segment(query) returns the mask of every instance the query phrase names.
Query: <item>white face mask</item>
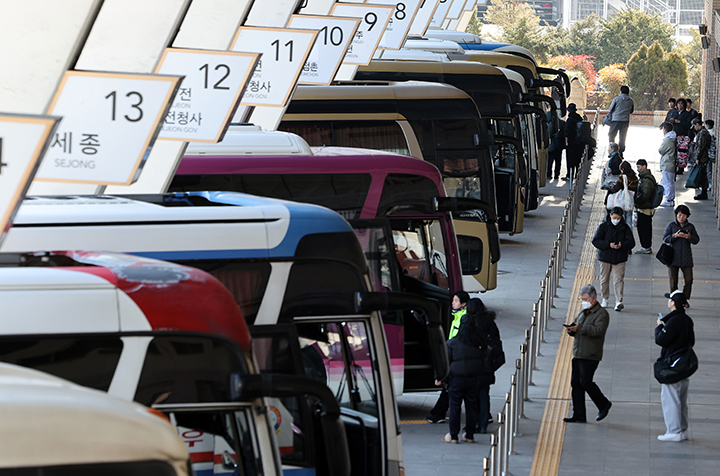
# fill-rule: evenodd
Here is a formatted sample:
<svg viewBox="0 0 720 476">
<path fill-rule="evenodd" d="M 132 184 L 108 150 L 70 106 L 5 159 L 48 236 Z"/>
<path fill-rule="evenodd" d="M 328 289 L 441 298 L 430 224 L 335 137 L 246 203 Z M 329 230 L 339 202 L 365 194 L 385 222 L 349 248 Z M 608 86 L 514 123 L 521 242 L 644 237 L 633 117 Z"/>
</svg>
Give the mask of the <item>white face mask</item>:
<svg viewBox="0 0 720 476">
<path fill-rule="evenodd" d="M 592 303 L 587 301 L 582 301 L 581 304 L 582 308 L 585 310 L 589 309 L 592 307 Z"/>
<path fill-rule="evenodd" d="M 620 223 L 620 219 L 611 219 L 612 224 L 616 226 Z"/>
</svg>

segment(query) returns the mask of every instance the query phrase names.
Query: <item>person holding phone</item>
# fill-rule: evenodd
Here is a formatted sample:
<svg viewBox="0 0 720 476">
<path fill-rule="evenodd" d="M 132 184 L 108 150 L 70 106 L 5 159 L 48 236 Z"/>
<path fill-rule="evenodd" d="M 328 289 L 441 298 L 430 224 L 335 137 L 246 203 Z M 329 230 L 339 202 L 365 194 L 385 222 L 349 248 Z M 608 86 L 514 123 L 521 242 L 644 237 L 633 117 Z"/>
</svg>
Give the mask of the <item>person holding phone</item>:
<svg viewBox="0 0 720 476">
<path fill-rule="evenodd" d="M 678 205 L 674 211 L 676 216 L 675 220 L 666 225 L 663 236 L 663 241 L 673 247 L 673 259 L 668 269 L 670 292 L 665 294 L 665 297 L 670 298 L 670 295 L 678 289 L 678 284 L 679 270 L 682 270 L 684 281 L 683 294 L 688 301 L 691 295 L 693 279 L 693 267 L 694 265 L 691 245 L 699 244 L 700 238 L 694 225 L 689 222 L 690 210 L 686 205 Z"/>
<path fill-rule="evenodd" d="M 624 307 L 623 301 L 624 291 L 624 279 L 626 263 L 630 252 L 635 245 L 633 232 L 624 220 L 624 210 L 619 207 L 614 207 L 605 221 L 600 224 L 594 236 L 592 243 L 598 250 L 598 260 L 601 266 L 601 281 L 602 307 L 608 307 L 610 274 L 613 274 L 615 300 L 615 311 L 621 311 Z"/>
</svg>

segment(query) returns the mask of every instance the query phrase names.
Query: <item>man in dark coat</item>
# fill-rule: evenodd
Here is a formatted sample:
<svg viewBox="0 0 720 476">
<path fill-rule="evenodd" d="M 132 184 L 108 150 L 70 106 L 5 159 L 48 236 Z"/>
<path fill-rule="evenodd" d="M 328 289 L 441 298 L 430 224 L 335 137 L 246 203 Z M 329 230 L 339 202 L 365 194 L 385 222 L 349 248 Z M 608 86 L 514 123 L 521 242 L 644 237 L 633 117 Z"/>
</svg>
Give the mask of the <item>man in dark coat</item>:
<svg viewBox="0 0 720 476">
<path fill-rule="evenodd" d="M 565 126 L 566 159 L 568 172 L 565 180 L 573 179 L 581 161 L 586 146 L 580 141 L 580 135 L 579 124 L 583 122 L 582 118 L 577 112 L 577 108 L 574 103 L 570 103 L 567 107 L 568 115 Z"/>
<path fill-rule="evenodd" d="M 610 273 L 612 273 L 614 284 L 614 292 L 616 300 L 615 311 L 621 311 L 624 307 L 623 301 L 625 268 L 629 252 L 636 246 L 632 231 L 623 218 L 624 210 L 619 207 L 614 207 L 605 221 L 600 224 L 594 236 L 592 243 L 598 250 L 598 260 L 601 264 L 601 281 L 602 307 L 608 307 Z"/>
<path fill-rule="evenodd" d="M 638 188 L 634 199 L 637 212 L 637 223 L 638 235 L 641 246 L 635 253 L 638 254 L 652 254 L 652 220 L 655 210 L 652 206 L 653 201 L 657 184 L 656 180 L 649 169 L 646 159 L 640 159 L 637 161 L 638 179 Z"/>
<path fill-rule="evenodd" d="M 693 149 L 694 163 L 694 167 L 700 167 L 700 175 L 701 193 L 694 197 L 695 200 L 704 200 L 708 199 L 708 192 L 707 167 L 709 160 L 709 152 L 712 139 L 709 132 L 703 127 L 703 122 L 699 117 L 692 120 L 693 128 L 695 132 L 694 145 Z"/>
</svg>

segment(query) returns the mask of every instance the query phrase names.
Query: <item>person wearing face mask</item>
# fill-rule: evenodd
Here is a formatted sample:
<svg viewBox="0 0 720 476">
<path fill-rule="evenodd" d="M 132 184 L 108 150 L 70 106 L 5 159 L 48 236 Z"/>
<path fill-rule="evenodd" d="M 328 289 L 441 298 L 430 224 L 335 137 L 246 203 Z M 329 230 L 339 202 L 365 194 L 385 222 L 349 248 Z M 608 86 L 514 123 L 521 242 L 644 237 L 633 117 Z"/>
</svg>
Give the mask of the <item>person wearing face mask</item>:
<svg viewBox="0 0 720 476">
<path fill-rule="evenodd" d="M 614 283 L 615 305 L 615 311 L 621 311 L 624 307 L 623 301 L 625 268 L 629 253 L 635 245 L 633 232 L 624 220 L 624 210 L 619 207 L 614 207 L 605 221 L 600 224 L 591 243 L 598 249 L 598 260 L 601 265 L 601 280 L 602 308 L 608 307 L 610 274 L 612 274 Z"/>
<path fill-rule="evenodd" d="M 690 211 L 688 207 L 684 205 L 679 205 L 675 210 L 676 220 L 668 223 L 664 230 L 663 241 L 673 247 L 673 259 L 671 263 L 668 267 L 670 293 L 666 293 L 664 297 L 670 297 L 671 293 L 675 292 L 678 288 L 679 269 L 683 271 L 684 285 L 683 292 L 688 301 L 691 295 L 693 279 L 693 268 L 694 264 L 691 245 L 698 244 L 700 239 L 695 226 L 687 220 L 690 215 Z"/>
<path fill-rule="evenodd" d="M 572 324 L 564 325 L 569 336 L 574 337 L 571 381 L 573 410 L 573 415 L 562 420 L 569 423 L 586 423 L 585 392 L 589 395 L 599 411 L 596 417 L 596 421 L 600 421 L 607 417 L 612 404 L 593 380 L 595 372 L 602 358 L 604 341 L 609 322 L 609 313 L 598 303 L 596 289 L 591 285 L 586 285 L 581 289 L 580 294 L 582 309 Z"/>
<path fill-rule="evenodd" d="M 675 291 L 670 296 L 667 307 L 672 311 L 661 318 L 657 318 L 657 326 L 655 330 L 655 343 L 662 347 L 661 357 L 663 358 L 689 346 L 694 346 L 695 340 L 693 320 L 684 312 L 687 302 L 686 296 L 681 291 Z M 689 384 L 689 378 L 685 378 L 674 384 L 661 384 L 661 402 L 666 429 L 666 433 L 657 437 L 659 441 L 680 442 L 688 439 L 687 431 L 688 427 L 688 407 L 687 403 Z"/>
</svg>

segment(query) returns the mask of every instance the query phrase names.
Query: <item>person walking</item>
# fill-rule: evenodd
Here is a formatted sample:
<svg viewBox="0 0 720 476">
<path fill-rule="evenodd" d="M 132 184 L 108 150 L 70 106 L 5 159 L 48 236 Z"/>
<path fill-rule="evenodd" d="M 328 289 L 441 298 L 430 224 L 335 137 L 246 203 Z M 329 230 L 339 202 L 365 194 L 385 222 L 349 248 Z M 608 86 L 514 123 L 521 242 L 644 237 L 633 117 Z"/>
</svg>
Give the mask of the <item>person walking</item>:
<svg viewBox="0 0 720 476">
<path fill-rule="evenodd" d="M 641 159 L 636 162 L 639 182 L 637 191 L 634 198 L 637 215 L 637 225 L 638 235 L 641 246 L 634 254 L 652 254 L 652 218 L 655 211 L 652 207 L 653 200 L 657 183 L 654 177 L 647 166 L 647 160 Z"/>
<path fill-rule="evenodd" d="M 690 112 L 686 110 L 687 103 L 685 99 L 679 97 L 677 104 L 678 113 L 676 118 L 671 121 L 673 125 L 676 134 L 677 152 L 676 175 L 682 175 L 689 159 L 689 150 L 690 140 L 689 133 L 691 126 L 692 117 Z"/>
<path fill-rule="evenodd" d="M 610 274 L 613 276 L 615 303 L 614 311 L 621 311 L 624 307 L 623 301 L 624 289 L 624 279 L 626 264 L 630 251 L 636 246 L 632 231 L 625 221 L 623 208 L 614 207 L 607 218 L 598 227 L 591 243 L 598 249 L 598 260 L 601 266 L 601 290 L 602 300 L 601 307 L 608 307 Z"/>
<path fill-rule="evenodd" d="M 677 156 L 676 138 L 677 136 L 671 123 L 665 122 L 659 127 L 663 133 L 663 140 L 658 151 L 661 156 L 660 163 L 660 167 L 662 174 L 661 184 L 664 189 L 664 197 L 663 202 L 659 205 L 665 207 L 674 206 L 675 192 L 675 176 Z"/>
<path fill-rule="evenodd" d="M 574 103 L 570 103 L 567 107 L 568 115 L 566 122 L 565 129 L 566 158 L 567 166 L 567 174 L 564 180 L 569 180 L 574 178 L 581 161 L 585 146 L 580 140 L 579 125 L 583 120 L 581 116 L 577 113 L 577 108 Z"/>
<path fill-rule="evenodd" d="M 693 158 L 693 167 L 699 167 L 700 193 L 693 198 L 696 200 L 704 200 L 708 199 L 708 190 L 707 167 L 709 160 L 709 152 L 712 140 L 709 132 L 703 127 L 703 122 L 699 117 L 692 120 L 693 128 L 695 132 Z"/>
<path fill-rule="evenodd" d="M 585 392 L 587 393 L 599 410 L 596 421 L 600 421 L 607 417 L 612 404 L 593 381 L 595 372 L 602 358 L 604 341 L 609 322 L 609 313 L 598 303 L 596 289 L 591 285 L 585 285 L 580 292 L 582 309 L 572 324 L 565 325 L 568 335 L 574 337 L 571 382 L 573 411 L 572 416 L 564 418 L 564 422 L 586 422 Z"/>
<path fill-rule="evenodd" d="M 448 333 L 448 340 L 454 338 L 458 333 L 460 326 L 462 317 L 466 315 L 467 311 L 467 304 L 470 299 L 469 294 L 464 291 L 456 291 L 453 295 L 451 303 L 451 309 L 452 319 Z M 429 423 L 444 423 L 446 420 L 446 416 L 449 406 L 449 399 L 447 389 L 445 385 L 443 385 L 437 401 L 430 413 L 426 418 Z"/>
<path fill-rule="evenodd" d="M 676 291 L 669 297 L 668 308 L 672 311 L 661 318 L 658 317 L 655 333 L 655 343 L 662 347 L 661 358 L 665 358 L 682 349 L 694 346 L 695 342 L 694 327 L 693 321 L 685 312 L 687 301 L 686 296 L 681 291 Z M 688 439 L 687 430 L 689 425 L 688 418 L 688 401 L 689 377 L 672 384 L 661 384 L 661 402 L 666 429 L 666 433 L 658 436 L 658 440 L 669 442 L 679 442 Z"/>
<path fill-rule="evenodd" d="M 611 116 L 611 121 L 609 135 L 609 142 L 615 142 L 615 137 L 619 132 L 619 138 L 618 143 L 620 152 L 624 152 L 626 136 L 630 121 L 630 116 L 634 111 L 634 102 L 629 96 L 629 87 L 624 85 L 620 89 L 620 94 L 614 98 L 609 108 L 608 114 Z"/>
<path fill-rule="evenodd" d="M 684 282 L 683 293 L 688 301 L 691 297 L 693 278 L 693 268 L 694 264 L 691 246 L 699 243 L 700 238 L 694 225 L 688 221 L 690 214 L 689 208 L 685 205 L 680 205 L 674 209 L 676 219 L 666 225 L 663 235 L 663 241 L 673 247 L 673 258 L 671 263 L 668 267 L 670 293 L 666 293 L 664 297 L 670 297 L 670 295 L 678 289 L 678 284 L 679 270 L 682 270 Z"/>
<path fill-rule="evenodd" d="M 478 417 L 478 395 L 479 377 L 484 369 L 484 353 L 482 347 L 483 341 L 477 329 L 475 321 L 472 317 L 466 314 L 461 320 L 460 328 L 457 335 L 446 342 L 450 370 L 448 378 L 449 410 L 449 432 L 440 441 L 448 443 L 459 443 L 459 438 L 462 402 L 465 402 L 466 420 L 466 432 L 462 441 L 474 442 L 474 431 L 477 425 Z M 442 382 L 436 381 L 437 386 Z"/>
</svg>

